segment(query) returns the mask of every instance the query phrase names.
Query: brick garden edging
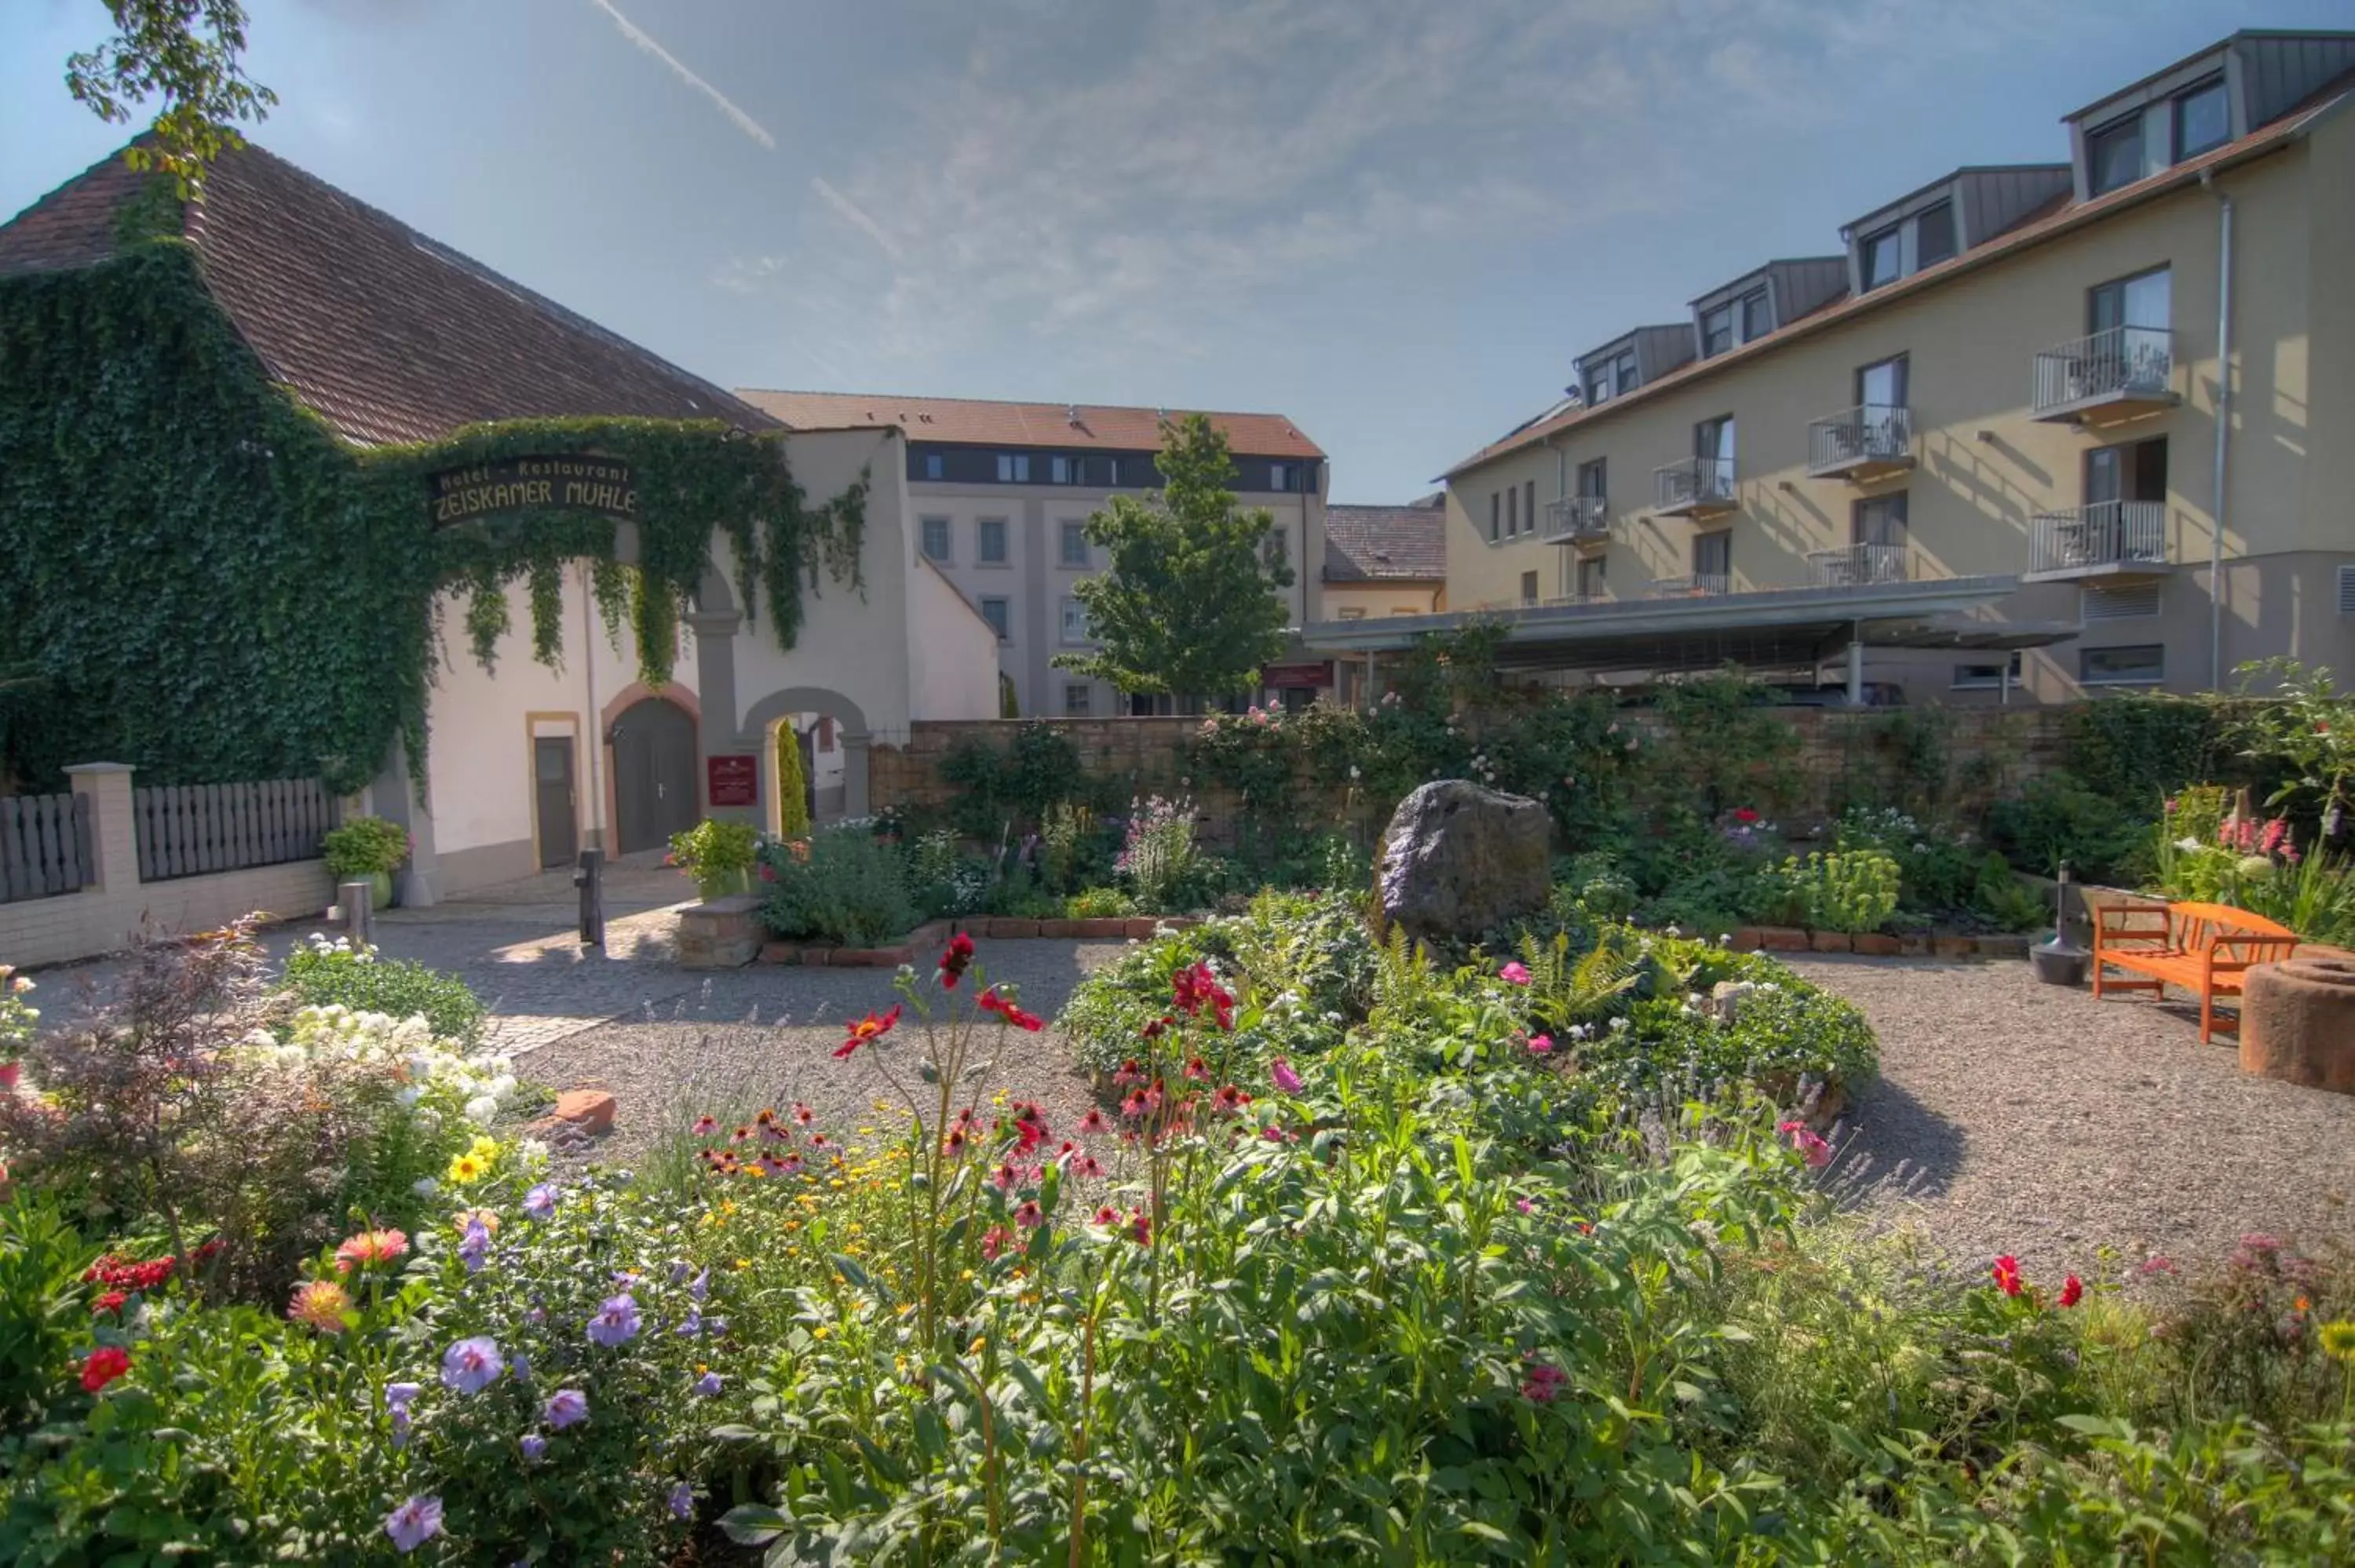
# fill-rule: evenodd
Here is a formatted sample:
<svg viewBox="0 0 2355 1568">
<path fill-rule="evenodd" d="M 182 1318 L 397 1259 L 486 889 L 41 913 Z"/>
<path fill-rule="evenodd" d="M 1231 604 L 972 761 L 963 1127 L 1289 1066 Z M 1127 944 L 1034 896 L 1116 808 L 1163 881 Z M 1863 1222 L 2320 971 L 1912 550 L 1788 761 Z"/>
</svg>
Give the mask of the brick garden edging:
<svg viewBox="0 0 2355 1568">
<path fill-rule="evenodd" d="M 1149 939 L 1158 928 L 1183 929 L 1199 923 L 1195 916 L 1038 919 L 979 916 L 967 920 L 936 920 L 912 930 L 902 941 L 874 948 L 848 948 L 824 943 L 764 942 L 758 952 L 759 961 L 769 964 L 837 967 L 896 967 L 915 962 L 917 954 L 943 947 L 958 928 L 976 939 L 1025 939 L 1040 938 L 1105 940 Z"/>
<path fill-rule="evenodd" d="M 1874 957 L 2009 959 L 2026 958 L 2031 943 L 2026 934 L 1971 935 L 1955 933 L 1858 934 L 1794 927 L 1746 927 L 1734 931 L 1731 946 L 1741 951 L 1843 953 Z"/>
</svg>

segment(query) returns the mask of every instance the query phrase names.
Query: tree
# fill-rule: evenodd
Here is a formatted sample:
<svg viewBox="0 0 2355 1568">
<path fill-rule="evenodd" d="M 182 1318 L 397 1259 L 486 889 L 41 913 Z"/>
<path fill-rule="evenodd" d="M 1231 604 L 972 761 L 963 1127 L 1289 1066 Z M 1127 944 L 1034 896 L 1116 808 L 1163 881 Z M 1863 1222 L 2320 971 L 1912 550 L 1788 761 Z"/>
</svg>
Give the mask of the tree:
<svg viewBox="0 0 2355 1568">
<path fill-rule="evenodd" d="M 134 168 L 154 167 L 175 177 L 184 196 L 199 188 L 205 166 L 224 152 L 242 144 L 232 122 L 260 122 L 277 101 L 276 94 L 244 76 L 240 58 L 245 48 L 246 16 L 241 0 L 105 0 L 118 32 L 91 51 L 73 55 L 67 63 L 66 82 L 70 94 L 108 122 L 129 122 L 134 107 L 155 96 L 163 101 L 150 144 L 132 147 L 125 156 Z"/>
<path fill-rule="evenodd" d="M 1074 586 L 1074 595 L 1086 612 L 1097 652 L 1058 655 L 1056 665 L 1113 683 L 1124 693 L 1163 693 L 1191 696 L 1248 692 L 1256 684 L 1260 670 L 1285 647 L 1286 608 L 1278 592 L 1294 582 L 1292 570 L 1267 548 L 1274 519 L 1266 508 L 1240 509 L 1227 486 L 1234 472 L 1225 437 L 1202 415 L 1162 423 L 1163 446 L 1158 461 L 1165 488 L 1146 497 L 1116 496 L 1085 523 L 1088 541 L 1110 552 L 1109 572 Z"/>
</svg>

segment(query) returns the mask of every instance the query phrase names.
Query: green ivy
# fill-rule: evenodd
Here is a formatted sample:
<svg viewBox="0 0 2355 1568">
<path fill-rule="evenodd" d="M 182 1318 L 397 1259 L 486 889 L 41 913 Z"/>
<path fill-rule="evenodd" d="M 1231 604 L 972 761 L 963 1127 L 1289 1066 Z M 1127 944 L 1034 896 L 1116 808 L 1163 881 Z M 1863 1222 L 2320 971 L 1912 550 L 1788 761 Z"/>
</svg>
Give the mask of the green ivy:
<svg viewBox="0 0 2355 1568">
<path fill-rule="evenodd" d="M 89 268 L 0 278 L 0 749 L 20 786 L 51 787 L 69 763 L 102 758 L 131 763 L 157 784 L 316 776 L 344 792 L 374 777 L 397 737 L 421 776 L 428 689 L 447 652 L 433 605 L 444 591 L 465 594 L 464 641 L 485 666 L 508 623 L 505 587 L 528 584 L 533 658 L 556 668 L 564 656 L 560 591 L 565 564 L 586 559 L 608 638 L 632 624 L 644 681 L 664 683 L 719 531 L 734 545 L 741 611 L 791 650 L 822 577 L 859 592 L 867 477 L 825 504 L 808 504 L 787 467 L 782 432 L 744 433 L 719 420 L 530 419 L 474 426 L 426 444 L 359 449 L 346 442 L 267 375 L 203 286 L 196 252 L 178 238 L 147 238 Z M 427 503 L 429 475 L 448 469 L 538 454 L 595 454 L 629 461 L 637 485 L 637 561 L 622 565 L 611 519 L 549 509 L 436 529 Z"/>
</svg>

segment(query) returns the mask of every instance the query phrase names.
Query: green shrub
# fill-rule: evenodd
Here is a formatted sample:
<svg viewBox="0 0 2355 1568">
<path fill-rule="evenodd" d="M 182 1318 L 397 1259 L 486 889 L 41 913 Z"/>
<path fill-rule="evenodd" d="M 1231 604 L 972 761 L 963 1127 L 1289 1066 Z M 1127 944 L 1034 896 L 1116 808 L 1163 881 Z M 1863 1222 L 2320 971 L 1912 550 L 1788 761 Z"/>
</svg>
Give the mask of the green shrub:
<svg viewBox="0 0 2355 1568">
<path fill-rule="evenodd" d="M 1093 887 L 1073 894 L 1063 901 L 1063 916 L 1069 919 L 1125 916 L 1138 912 L 1135 901 L 1120 889 L 1112 887 Z"/>
<path fill-rule="evenodd" d="M 1195 809 L 1190 797 L 1167 800 L 1156 796 L 1133 803 L 1122 850 L 1114 865 L 1134 887 L 1139 905 L 1155 913 L 1171 913 L 1196 906 L 1209 887 L 1210 868 L 1195 837 Z"/>
<path fill-rule="evenodd" d="M 751 823 L 707 819 L 670 838 L 666 861 L 688 875 L 707 897 L 745 891 L 755 859 L 758 837 Z"/>
<path fill-rule="evenodd" d="M 1759 912 L 1778 923 L 1801 925 L 1812 928 L 1852 933 L 1874 931 L 1887 922 L 1897 907 L 1902 874 L 1896 860 L 1876 849 L 1829 853 L 1812 852 L 1803 860 L 1790 856 L 1761 879 Z"/>
<path fill-rule="evenodd" d="M 2066 772 L 2043 776 L 2030 782 L 2017 800 L 1999 801 L 1990 808 L 1987 825 L 1990 840 L 2018 865 L 2041 874 L 2052 875 L 2065 861 L 2080 882 L 2103 882 L 2133 878 L 2146 846 L 2147 821 L 2112 797 L 2096 791 Z"/>
<path fill-rule="evenodd" d="M 1577 1068 L 1610 1095 L 1649 1105 L 1665 1091 L 1671 1098 L 1711 1086 L 1747 1086 L 1785 1109 L 1800 1107 L 1820 1084 L 1852 1097 L 1878 1074 L 1877 1040 L 1860 1011 L 1764 956 L 1719 952 L 1703 963 L 1689 964 L 1682 954 L 1654 953 L 1642 954 L 1626 1011 L 1575 1028 L 1570 1052 Z"/>
<path fill-rule="evenodd" d="M 85 1243 L 48 1201 L 32 1194 L 15 1202 L 0 1202 L 0 1435 L 16 1429 L 39 1414 L 51 1389 L 63 1383 L 73 1350 L 86 1338 L 91 1313 L 81 1276 L 101 1250 Z"/>
<path fill-rule="evenodd" d="M 396 871 L 411 853 L 409 832 L 398 824 L 376 816 L 358 816 L 330 832 L 323 838 L 323 850 L 328 871 L 339 880 Z"/>
<path fill-rule="evenodd" d="M 397 1020 L 421 1016 L 433 1036 L 472 1046 L 481 1043 L 486 1013 L 484 1005 L 461 978 L 413 961 L 381 958 L 371 946 L 352 947 L 346 938 L 331 940 L 315 933 L 307 944 L 296 947 L 287 958 L 283 978 L 284 989 L 304 1007 L 341 1006 L 356 1012 L 381 1013 Z"/>
<path fill-rule="evenodd" d="M 815 832 L 809 839 L 763 846 L 760 857 L 764 889 L 759 915 L 769 932 L 784 939 L 830 941 L 855 948 L 871 948 L 905 934 L 920 922 L 902 852 L 859 824 L 847 824 Z"/>
</svg>

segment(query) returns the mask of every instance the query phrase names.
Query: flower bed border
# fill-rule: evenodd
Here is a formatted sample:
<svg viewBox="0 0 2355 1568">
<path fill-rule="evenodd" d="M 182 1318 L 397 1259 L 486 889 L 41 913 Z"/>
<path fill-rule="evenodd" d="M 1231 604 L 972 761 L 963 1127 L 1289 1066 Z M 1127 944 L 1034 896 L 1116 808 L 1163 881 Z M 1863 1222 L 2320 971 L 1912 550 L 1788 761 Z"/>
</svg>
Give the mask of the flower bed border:
<svg viewBox="0 0 2355 1568">
<path fill-rule="evenodd" d="M 1984 935 L 1920 932 L 1893 935 L 1879 932 L 1851 933 L 1779 927 L 1743 927 L 1732 933 L 1732 946 L 1738 950 L 1774 953 L 1833 953 L 1871 957 L 2007 959 L 2025 959 L 2030 947 L 2030 936 L 2019 933 Z"/>
<path fill-rule="evenodd" d="M 1160 928 L 1183 929 L 1199 923 L 1194 916 L 1140 916 L 1076 918 L 1027 918 L 995 916 L 935 920 L 915 928 L 900 940 L 871 948 L 852 948 L 826 943 L 804 943 L 773 939 L 762 943 L 757 961 L 775 965 L 894 968 L 916 962 L 916 955 L 942 947 L 958 929 L 977 939 L 1032 939 L 1148 940 Z"/>
</svg>

